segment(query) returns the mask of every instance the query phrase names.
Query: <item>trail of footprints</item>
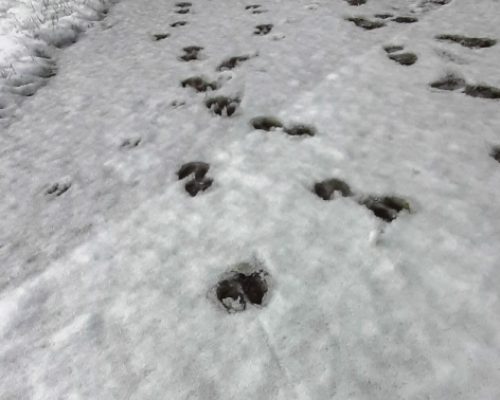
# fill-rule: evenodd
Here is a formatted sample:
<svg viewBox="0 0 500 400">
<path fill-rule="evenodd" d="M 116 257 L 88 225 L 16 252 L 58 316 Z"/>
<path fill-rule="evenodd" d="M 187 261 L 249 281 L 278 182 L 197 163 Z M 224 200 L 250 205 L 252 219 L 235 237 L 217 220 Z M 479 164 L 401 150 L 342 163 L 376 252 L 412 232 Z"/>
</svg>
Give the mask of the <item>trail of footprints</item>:
<svg viewBox="0 0 500 400">
<path fill-rule="evenodd" d="M 230 313 L 240 312 L 252 307 L 262 307 L 267 303 L 271 286 L 271 276 L 260 263 L 244 262 L 234 267 L 220 279 L 213 289 L 214 298 L 224 310 Z M 311 193 L 326 201 L 331 201 L 341 197 L 350 198 L 361 206 L 369 210 L 378 218 L 390 224 L 401 214 L 413 212 L 409 201 L 399 196 L 355 193 L 346 182 L 338 178 L 331 178 L 312 184 Z M 182 165 L 177 172 L 178 180 L 184 182 L 184 189 L 191 197 L 195 197 L 213 187 L 214 179 L 209 176 L 210 165 L 203 161 L 192 161 Z M 476 85 L 468 84 L 465 79 L 454 73 L 449 73 L 429 85 L 433 90 L 454 91 L 460 90 L 468 96 L 492 99 L 500 99 L 500 90 L 486 85 Z M 306 124 L 286 124 L 275 117 L 267 115 L 252 118 L 248 123 L 254 130 L 274 134 L 283 134 L 291 136 L 310 137 L 317 135 L 316 127 Z M 372 30 L 386 26 L 387 21 L 398 23 L 416 23 L 418 18 L 407 16 L 395 16 L 391 13 L 374 14 L 374 20 L 361 17 L 350 17 L 346 19 L 365 30 Z M 204 101 L 206 108 L 215 115 L 223 117 L 232 117 L 241 105 L 241 98 L 219 95 L 209 96 Z M 496 45 L 497 41 L 489 38 L 476 38 L 453 34 L 445 34 L 434 37 L 437 41 L 460 45 L 471 49 L 486 48 Z M 204 76 L 191 76 L 179 82 L 182 87 L 200 93 L 214 92 L 221 88 L 221 84 Z M 404 46 L 391 44 L 383 47 L 388 59 L 406 67 L 415 64 L 418 59 L 417 55 L 411 52 L 405 51 Z M 251 59 L 251 55 L 239 55 L 223 60 L 215 69 L 217 73 L 237 68 Z M 181 62 L 193 62 L 201 59 L 204 47 L 194 45 L 182 48 L 183 53 L 178 57 Z M 62 196 L 71 189 L 71 182 L 57 182 L 46 188 L 45 195 L 53 198 Z M 447 4 L 452 0 L 422 0 L 421 5 L 423 9 L 429 9 Z M 142 138 L 127 138 L 119 146 L 125 150 L 131 150 L 138 147 Z M 180 2 L 175 4 L 174 12 L 178 14 L 190 14 L 192 5 L 190 2 Z M 273 24 L 262 24 L 255 26 L 254 35 L 261 36 L 269 34 L 273 28 Z M 260 14 L 266 12 L 259 4 L 245 5 L 245 11 L 254 14 Z M 490 156 L 500 163 L 500 146 L 491 147 Z M 170 37 L 170 32 L 153 34 L 153 41 L 161 41 Z M 50 62 L 44 71 L 39 74 L 48 77 L 55 73 Z M 362 6 L 368 0 L 344 0 L 351 6 Z M 188 21 L 180 20 L 172 23 L 169 27 L 176 28 L 188 25 Z M 170 105 L 175 108 L 182 106 L 184 102 L 175 101 Z"/>
</svg>

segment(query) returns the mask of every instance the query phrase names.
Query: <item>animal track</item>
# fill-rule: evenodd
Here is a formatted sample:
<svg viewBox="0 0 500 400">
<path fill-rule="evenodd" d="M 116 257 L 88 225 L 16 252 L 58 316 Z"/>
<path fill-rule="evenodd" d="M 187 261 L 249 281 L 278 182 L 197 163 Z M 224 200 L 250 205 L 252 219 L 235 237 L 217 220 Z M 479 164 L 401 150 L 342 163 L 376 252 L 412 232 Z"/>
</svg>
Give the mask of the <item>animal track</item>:
<svg viewBox="0 0 500 400">
<path fill-rule="evenodd" d="M 262 25 L 257 25 L 255 28 L 254 34 L 256 35 L 260 35 L 261 36 L 266 35 L 270 33 L 273 27 L 273 25 L 271 24 L 260 24 Z"/>
<path fill-rule="evenodd" d="M 371 30 L 380 28 L 385 26 L 385 23 L 380 21 L 374 21 L 361 17 L 352 17 L 345 19 L 348 21 L 352 22 L 357 26 L 366 30 Z"/>
<path fill-rule="evenodd" d="M 284 131 L 289 135 L 294 136 L 314 136 L 316 133 L 316 129 L 313 127 L 309 125 L 301 124 L 295 124 L 289 127 L 285 127 Z"/>
<path fill-rule="evenodd" d="M 351 190 L 348 184 L 342 180 L 335 178 L 333 178 L 316 183 L 314 186 L 314 192 L 320 197 L 324 200 L 331 200 L 338 197 L 339 193 L 342 197 L 347 197 L 352 196 Z"/>
<path fill-rule="evenodd" d="M 397 17 L 392 19 L 391 21 L 393 21 L 397 23 L 413 23 L 418 22 L 418 19 L 414 17 L 404 16 L 399 16 Z"/>
<path fill-rule="evenodd" d="M 498 42 L 494 39 L 486 38 L 480 38 L 468 37 L 460 35 L 442 34 L 444 35 L 439 35 L 434 38 L 441 41 L 446 41 L 460 44 L 464 47 L 471 48 L 486 48 L 494 46 Z"/>
<path fill-rule="evenodd" d="M 137 147 L 141 142 L 141 138 L 127 138 L 121 143 L 120 147 L 127 149 L 129 149 Z"/>
<path fill-rule="evenodd" d="M 180 56 L 180 59 L 187 62 L 200 59 L 199 58 L 199 54 L 202 49 L 203 51 L 203 47 L 197 46 L 189 46 L 182 49 L 185 53 L 184 55 Z"/>
<path fill-rule="evenodd" d="M 450 73 L 444 77 L 430 84 L 430 87 L 437 89 L 443 90 L 452 91 L 463 88 L 467 85 L 464 79 L 454 74 Z"/>
<path fill-rule="evenodd" d="M 254 129 L 268 131 L 281 128 L 284 126 L 282 122 L 276 118 L 267 116 L 260 116 L 262 117 L 258 117 L 251 119 L 250 123 Z"/>
<path fill-rule="evenodd" d="M 381 197 L 373 196 L 369 196 L 360 200 L 360 204 L 366 207 L 374 213 L 378 218 L 382 219 L 387 222 L 391 222 L 396 219 L 399 213 L 404 210 L 411 212 L 409 202 L 404 199 L 399 197 L 391 196 L 385 196 Z"/>
<path fill-rule="evenodd" d="M 71 186 L 71 183 L 67 182 L 69 183 L 56 183 L 52 185 L 46 190 L 46 194 L 51 196 L 58 197 L 60 196 L 69 190 Z"/>
<path fill-rule="evenodd" d="M 179 180 L 182 180 L 189 176 L 194 175 L 193 179 L 189 180 L 185 185 L 185 190 L 194 198 L 200 191 L 204 191 L 210 187 L 213 183 L 213 179 L 206 177 L 206 175 L 209 169 L 209 164 L 202 162 L 188 162 L 190 163 L 183 164 L 177 173 Z"/>
<path fill-rule="evenodd" d="M 261 8 L 261 5 L 255 4 L 251 5 L 247 5 L 245 8 L 245 10 L 255 10 Z"/>
<path fill-rule="evenodd" d="M 385 52 L 389 54 L 401 51 L 404 49 L 404 46 L 396 45 L 387 45 L 389 46 L 384 46 L 384 48 Z"/>
<path fill-rule="evenodd" d="M 216 296 L 219 301 L 229 313 L 245 311 L 247 304 L 262 306 L 269 290 L 269 283 L 268 285 L 269 274 L 265 271 L 261 269 L 256 271 L 244 273 L 243 272 L 233 271 L 224 279 L 218 283 L 215 290 Z M 251 270 L 252 266 L 246 263 L 239 266 L 247 270 Z"/>
<path fill-rule="evenodd" d="M 175 6 L 181 8 L 191 7 L 192 5 L 192 3 L 188 2 L 179 2 L 175 3 Z"/>
<path fill-rule="evenodd" d="M 211 110 L 214 113 L 221 116 L 226 116 L 228 117 L 234 114 L 239 105 L 241 101 L 239 98 L 232 98 L 224 96 L 216 96 L 218 97 L 209 98 L 205 103 L 207 108 Z"/>
<path fill-rule="evenodd" d="M 190 87 L 197 91 L 198 92 L 205 92 L 209 90 L 215 90 L 218 88 L 218 84 L 215 82 L 210 82 L 203 78 L 204 77 L 194 76 L 196 77 L 191 77 L 186 79 L 181 82 L 181 86 L 184 87 Z"/>
<path fill-rule="evenodd" d="M 164 34 L 154 34 L 153 36 L 155 41 L 159 41 L 167 38 L 171 35 L 167 33 Z"/>
<path fill-rule="evenodd" d="M 400 64 L 405 66 L 409 66 L 414 65 L 418 58 L 414 53 L 406 52 L 408 53 L 402 53 L 390 54 L 389 53 L 388 58 Z"/>
<path fill-rule="evenodd" d="M 496 146 L 494 147 L 493 147 L 490 153 L 490 156 L 498 162 L 500 163 L 500 146 Z"/>
<path fill-rule="evenodd" d="M 177 21 L 173 23 L 169 26 L 176 28 L 175 27 L 183 26 L 187 25 L 187 21 Z"/>
<path fill-rule="evenodd" d="M 250 57 L 251 56 L 244 55 L 242 56 L 237 56 L 231 57 L 223 61 L 216 69 L 218 71 L 222 71 L 229 70 L 233 69 L 239 65 L 243 62 L 247 61 Z"/>
<path fill-rule="evenodd" d="M 354 6 L 359 6 L 364 4 L 368 1 L 366 0 L 345 0 L 349 5 Z"/>
<path fill-rule="evenodd" d="M 493 87 L 485 85 L 466 85 L 464 92 L 468 96 L 487 99 L 500 99 L 500 89 Z"/>
<path fill-rule="evenodd" d="M 190 12 L 190 7 L 193 5 L 189 2 L 179 2 L 174 5 L 177 7 L 176 13 L 181 14 L 186 14 Z"/>
</svg>

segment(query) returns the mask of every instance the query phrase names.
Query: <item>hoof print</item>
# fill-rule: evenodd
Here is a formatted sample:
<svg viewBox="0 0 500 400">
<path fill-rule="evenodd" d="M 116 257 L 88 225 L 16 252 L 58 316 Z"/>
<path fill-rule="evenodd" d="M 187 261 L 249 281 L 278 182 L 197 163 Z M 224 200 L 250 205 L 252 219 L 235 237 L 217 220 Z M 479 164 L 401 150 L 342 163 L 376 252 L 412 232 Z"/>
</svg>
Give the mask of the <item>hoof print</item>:
<svg viewBox="0 0 500 400">
<path fill-rule="evenodd" d="M 494 46 L 498 42 L 494 39 L 486 38 L 480 38 L 468 37 L 460 35 L 442 34 L 444 35 L 439 35 L 434 38 L 441 41 L 446 41 L 456 43 L 468 48 L 474 49 L 475 48 L 486 48 Z"/>
<path fill-rule="evenodd" d="M 213 183 L 213 179 L 206 177 L 209 169 L 209 164 L 202 162 L 190 162 L 181 166 L 181 167 L 177 173 L 179 180 L 182 180 L 189 176 L 194 175 L 194 177 L 185 184 L 185 190 L 194 198 L 200 191 L 204 191 L 210 187 Z"/>
<path fill-rule="evenodd" d="M 211 90 L 215 90 L 219 87 L 218 86 L 216 82 L 210 82 L 205 79 L 201 77 L 193 77 L 185 79 L 181 82 L 181 86 L 184 87 L 190 87 L 194 89 L 195 91 L 200 92 L 205 92 Z"/>
<path fill-rule="evenodd" d="M 345 0 L 349 5 L 354 6 L 359 6 L 365 4 L 366 4 L 367 0 Z"/>
<path fill-rule="evenodd" d="M 234 114 L 240 103 L 240 98 L 232 98 L 224 96 L 218 96 L 208 99 L 205 103 L 207 108 L 215 114 L 222 116 L 226 116 L 228 117 Z"/>
<path fill-rule="evenodd" d="M 218 71 L 232 70 L 233 69 L 242 63 L 248 60 L 251 57 L 244 55 L 246 56 L 239 56 L 231 57 L 223 61 L 216 69 Z"/>
<path fill-rule="evenodd" d="M 490 156 L 498 162 L 500 163 L 500 146 L 495 146 L 497 147 L 493 147 L 490 153 Z"/>
<path fill-rule="evenodd" d="M 362 28 L 366 30 L 371 30 L 381 28 L 385 26 L 385 23 L 380 21 L 372 21 L 365 18 L 359 17 L 351 17 L 346 19 L 349 21 L 353 23 L 358 27 Z"/>
<path fill-rule="evenodd" d="M 217 284 L 215 291 L 218 300 L 229 313 L 244 311 L 247 307 L 247 304 L 258 306 L 262 306 L 269 291 L 269 283 L 268 285 L 269 274 L 263 270 L 258 270 L 253 272 L 245 272 L 233 271 Z M 250 271 L 254 268 L 249 264 L 244 263 L 239 266 Z"/>
<path fill-rule="evenodd" d="M 137 147 L 141 142 L 141 138 L 128 138 L 123 141 L 120 146 L 122 148 L 129 149 Z"/>
<path fill-rule="evenodd" d="M 379 197 L 373 196 L 369 196 L 361 200 L 360 204 L 364 205 L 366 207 L 370 210 L 379 218 L 387 222 L 391 222 L 396 219 L 399 213 L 404 210 L 410 212 L 410 206 L 408 202 L 400 197 L 390 196 Z"/>
<path fill-rule="evenodd" d="M 261 8 L 261 5 L 255 4 L 251 4 L 253 5 L 247 5 L 245 8 L 245 10 L 255 10 Z"/>
<path fill-rule="evenodd" d="M 466 85 L 464 92 L 467 95 L 473 97 L 487 99 L 500 99 L 500 89 L 493 87 L 485 85 Z"/>
<path fill-rule="evenodd" d="M 257 117 L 252 119 L 250 122 L 251 126 L 255 129 L 260 130 L 269 131 L 277 129 L 283 128 L 283 123 L 279 120 L 277 118 L 265 116 L 260 116 L 262 117 Z"/>
<path fill-rule="evenodd" d="M 430 84 L 430 87 L 435 89 L 451 91 L 464 88 L 466 84 L 465 80 L 454 74 L 449 73 L 444 77 Z"/>
<path fill-rule="evenodd" d="M 404 49 L 404 46 L 396 45 L 387 45 L 389 46 L 384 46 L 384 51 L 389 54 L 401 51 Z"/>
<path fill-rule="evenodd" d="M 314 191 L 318 196 L 324 200 L 330 200 L 334 199 L 340 195 L 342 197 L 347 197 L 352 196 L 352 192 L 348 184 L 340 179 L 333 178 L 331 179 L 325 180 L 314 185 Z"/>
<path fill-rule="evenodd" d="M 61 196 L 63 194 L 69 190 L 71 186 L 71 183 L 55 183 L 48 188 L 45 193 L 52 196 L 57 197 Z"/>
<path fill-rule="evenodd" d="M 297 124 L 285 128 L 284 130 L 288 135 L 295 136 L 314 136 L 316 133 L 316 129 L 312 126 L 304 124 Z"/>
<path fill-rule="evenodd" d="M 199 58 L 199 52 L 204 49 L 202 48 L 204 47 L 196 46 L 189 46 L 182 49 L 185 53 L 184 55 L 180 56 L 180 59 L 187 62 L 189 61 L 198 60 Z"/>
<path fill-rule="evenodd" d="M 164 34 L 154 34 L 153 37 L 155 41 L 159 41 L 167 38 L 171 35 L 167 33 Z"/>
<path fill-rule="evenodd" d="M 411 66 L 411 65 L 415 64 L 418 59 L 418 57 L 413 53 L 408 53 L 410 52 L 406 53 L 390 54 L 389 53 L 388 58 L 404 66 Z"/>
<path fill-rule="evenodd" d="M 257 25 L 255 28 L 254 35 L 259 35 L 261 36 L 266 35 L 270 33 L 273 27 L 273 25 L 271 24 L 260 24 L 262 25 Z"/>
<path fill-rule="evenodd" d="M 414 17 L 404 16 L 399 16 L 397 17 L 392 19 L 393 22 L 400 23 L 414 23 L 418 22 L 418 19 Z"/>
<path fill-rule="evenodd" d="M 170 26 L 175 28 L 176 27 L 184 26 L 187 25 L 187 21 L 179 21 L 172 23 Z"/>
</svg>

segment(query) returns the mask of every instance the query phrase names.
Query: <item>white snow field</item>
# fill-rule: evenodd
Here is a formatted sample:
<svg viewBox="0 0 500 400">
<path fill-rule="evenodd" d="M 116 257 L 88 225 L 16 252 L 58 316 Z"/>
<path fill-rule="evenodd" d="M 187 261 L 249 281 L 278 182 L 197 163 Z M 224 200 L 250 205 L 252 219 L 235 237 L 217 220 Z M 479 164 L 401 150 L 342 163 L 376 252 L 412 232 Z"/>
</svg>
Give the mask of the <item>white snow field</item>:
<svg viewBox="0 0 500 400">
<path fill-rule="evenodd" d="M 44 42 L 58 71 L 34 94 L 8 104 L 14 84 L 3 79 L 0 145 L 0 400 L 123 400 L 218 400 L 241 399 L 290 400 L 500 400 L 500 165 L 493 150 L 500 145 L 500 67 L 500 2 L 496 0 L 370 0 L 356 7 L 343 0 L 191 0 L 192 6 L 179 7 L 171 0 L 121 1 L 72 45 L 58 50 L 50 40 Z M 235 269 L 250 274 L 253 269 L 266 271 L 267 290 L 261 304 L 253 304 L 245 282 L 235 286 L 242 296 L 220 302 L 217 283 Z M 409 203 L 411 211 L 381 208 L 395 219 L 388 223 L 363 205 L 368 196 L 399 196 Z M 324 200 L 315 193 L 315 184 L 334 177 L 348 184 L 353 195 Z M 182 165 L 195 160 L 210 165 L 189 184 L 205 188 L 191 197 L 177 173 Z M 180 82 L 195 75 L 206 78 L 216 90 L 198 93 Z M 204 102 L 218 95 L 240 100 L 217 115 Z M 255 129 L 249 122 L 260 116 L 275 117 L 287 127 L 269 130 Z M 250 56 L 230 70 L 217 71 L 222 61 L 235 56 Z M 289 134 L 294 123 L 309 125 L 314 136 Z M 396 61 L 409 52 L 419 58 L 410 66 Z M 17 36 L 3 32 L 2 43 L 17 43 Z M 246 301 L 245 311 L 228 312 L 238 301 Z M 393 19 L 410 16 L 418 20 L 402 24 Z M 186 46 L 203 47 L 184 52 Z"/>
</svg>

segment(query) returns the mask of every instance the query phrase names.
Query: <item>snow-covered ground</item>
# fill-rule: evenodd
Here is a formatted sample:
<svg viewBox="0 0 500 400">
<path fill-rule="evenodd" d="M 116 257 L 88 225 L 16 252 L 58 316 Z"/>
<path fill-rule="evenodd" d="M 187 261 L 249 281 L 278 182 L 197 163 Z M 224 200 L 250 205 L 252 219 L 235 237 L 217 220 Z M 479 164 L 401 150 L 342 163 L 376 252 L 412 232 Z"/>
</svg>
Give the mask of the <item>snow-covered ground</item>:
<svg viewBox="0 0 500 400">
<path fill-rule="evenodd" d="M 487 84 L 491 98 L 500 86 L 500 44 L 475 49 L 435 36 L 449 34 L 500 40 L 500 2 L 493 0 L 371 0 L 357 7 L 344 0 L 290 1 L 195 0 L 186 8 L 167 0 L 121 1 L 72 45 L 61 50 L 51 40 L 39 38 L 57 72 L 31 98 L 12 92 L 12 79 L 0 77 L 0 191 L 0 268 L 0 399 L 133 399 L 218 400 L 256 398 L 273 400 L 380 399 L 500 399 L 500 164 L 490 154 L 500 143 L 500 100 L 474 97 Z M 228 313 L 217 297 L 216 284 L 244 262 L 267 273 L 268 290 L 261 306 L 248 304 L 243 312 Z M 34 56 L 37 46 L 24 46 L 32 28 L 8 33 L 17 23 L 1 1 L 2 61 Z M 193 160 L 208 163 L 211 186 L 191 198 L 176 174 L 182 165 Z M 388 224 L 363 205 L 368 196 L 399 195 L 409 203 L 412 212 L 402 211 Z M 314 193 L 315 184 L 331 177 L 346 181 L 354 195 L 325 201 Z M 219 116 L 207 109 L 205 102 L 219 94 L 240 101 L 232 116 Z M 268 131 L 254 129 L 249 122 L 259 116 L 275 117 L 287 127 Z M 214 83 L 216 91 L 198 93 L 180 83 L 196 75 Z M 315 136 L 291 136 L 285 132 L 296 123 L 312 126 Z M 233 56 L 249 56 L 233 69 L 218 71 L 219 64 Z M 388 57 L 409 53 L 418 57 L 413 65 L 403 66 Z M 432 88 L 446 76 L 455 76 L 455 91 Z M 366 30 L 347 19 L 361 16 L 381 27 Z M 254 35 L 255 26 L 273 24 L 268 34 Z M 397 23 L 394 17 L 416 17 L 414 23 Z M 180 59 L 186 53 L 199 56 L 190 62 Z M 26 68 L 34 68 L 36 60 L 26 58 Z M 183 52 L 186 46 L 200 46 L 199 51 Z M 385 46 L 404 46 L 394 52 Z"/>
</svg>

